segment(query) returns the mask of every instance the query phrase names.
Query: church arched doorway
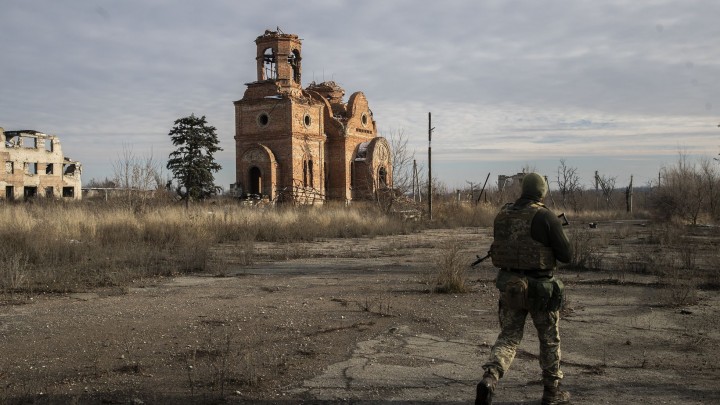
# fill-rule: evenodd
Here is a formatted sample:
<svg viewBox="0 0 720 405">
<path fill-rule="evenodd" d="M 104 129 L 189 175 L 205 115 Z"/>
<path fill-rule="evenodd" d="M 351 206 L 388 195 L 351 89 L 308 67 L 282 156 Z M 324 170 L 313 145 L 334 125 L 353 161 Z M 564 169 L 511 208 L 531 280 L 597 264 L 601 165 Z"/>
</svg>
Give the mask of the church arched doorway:
<svg viewBox="0 0 720 405">
<path fill-rule="evenodd" d="M 249 186 L 248 193 L 253 194 L 260 195 L 262 191 L 261 182 L 262 178 L 260 169 L 256 166 L 252 166 L 249 171 Z"/>
</svg>

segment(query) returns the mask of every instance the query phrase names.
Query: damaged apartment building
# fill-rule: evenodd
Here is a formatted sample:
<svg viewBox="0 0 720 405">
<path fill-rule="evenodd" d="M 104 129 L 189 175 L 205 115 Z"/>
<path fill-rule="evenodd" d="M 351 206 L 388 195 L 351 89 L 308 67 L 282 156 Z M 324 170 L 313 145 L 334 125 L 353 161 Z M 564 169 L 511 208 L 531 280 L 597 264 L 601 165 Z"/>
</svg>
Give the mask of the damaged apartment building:
<svg viewBox="0 0 720 405">
<path fill-rule="evenodd" d="M 256 196 L 273 201 L 288 201 L 300 203 L 315 203 L 333 200 L 346 202 L 373 198 L 378 193 L 389 189 L 392 182 L 391 149 L 386 139 L 377 135 L 377 126 L 363 92 L 354 92 L 345 103 L 343 99 L 345 91 L 333 81 L 311 84 L 304 89 L 301 84 L 302 66 L 301 40 L 297 35 L 287 34 L 279 31 L 267 31 L 256 39 L 257 80 L 246 84 L 247 88 L 242 99 L 234 102 L 236 122 L 236 193 L 247 196 Z"/>
<path fill-rule="evenodd" d="M 63 156 L 59 139 L 55 136 L 32 130 L 5 131 L 0 127 L 0 158 L 5 164 L 5 168 L 0 173 L 0 185 L 4 190 L 0 197 L 8 201 L 38 197 L 62 198 L 67 199 L 81 199 L 81 164 Z"/>
</svg>

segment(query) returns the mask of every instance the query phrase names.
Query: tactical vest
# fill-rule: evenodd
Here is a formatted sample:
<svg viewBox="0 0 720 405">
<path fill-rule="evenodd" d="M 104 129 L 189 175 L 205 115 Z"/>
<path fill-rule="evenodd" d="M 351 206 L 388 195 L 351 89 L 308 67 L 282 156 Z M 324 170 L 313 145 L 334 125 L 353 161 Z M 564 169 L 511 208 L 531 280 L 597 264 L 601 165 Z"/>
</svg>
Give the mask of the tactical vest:
<svg viewBox="0 0 720 405">
<path fill-rule="evenodd" d="M 532 220 L 539 210 L 546 209 L 542 203 L 533 203 L 523 208 L 518 208 L 511 204 L 505 205 L 495 219 L 494 224 L 494 239 L 490 251 L 493 265 L 500 268 L 523 270 L 551 270 L 555 268 L 556 262 L 552 249 L 531 238 L 531 228 Z"/>
</svg>

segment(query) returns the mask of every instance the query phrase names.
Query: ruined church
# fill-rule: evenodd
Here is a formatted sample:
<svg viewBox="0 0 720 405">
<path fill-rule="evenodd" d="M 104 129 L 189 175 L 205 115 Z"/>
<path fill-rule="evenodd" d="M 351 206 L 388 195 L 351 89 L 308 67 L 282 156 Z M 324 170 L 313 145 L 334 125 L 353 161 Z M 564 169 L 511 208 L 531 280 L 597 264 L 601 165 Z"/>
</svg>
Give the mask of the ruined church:
<svg viewBox="0 0 720 405">
<path fill-rule="evenodd" d="M 345 91 L 334 82 L 312 83 L 303 89 L 301 82 L 302 51 L 299 36 L 278 31 L 267 31 L 255 39 L 256 47 L 257 80 L 246 84 L 247 88 L 242 99 L 235 101 L 236 190 L 240 195 L 260 197 L 274 202 L 321 203 L 330 200 L 347 202 L 372 198 L 392 185 L 392 179 L 390 146 L 386 139 L 377 135 L 377 127 L 365 95 L 359 91 L 352 94 L 346 103 L 343 99 Z"/>
</svg>

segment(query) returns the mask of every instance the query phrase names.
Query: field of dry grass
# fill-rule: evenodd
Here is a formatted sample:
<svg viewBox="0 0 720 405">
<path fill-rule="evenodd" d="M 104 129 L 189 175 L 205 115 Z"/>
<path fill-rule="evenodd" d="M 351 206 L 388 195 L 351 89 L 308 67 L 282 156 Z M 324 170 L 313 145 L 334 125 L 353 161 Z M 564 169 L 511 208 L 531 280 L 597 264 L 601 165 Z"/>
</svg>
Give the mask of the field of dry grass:
<svg viewBox="0 0 720 405">
<path fill-rule="evenodd" d="M 33 204 L 0 205 L 0 259 L 4 264 L 0 273 L 0 291 L 8 295 L 56 292 L 82 291 L 97 287 L 124 287 L 133 279 L 205 271 L 207 264 L 209 247 L 216 243 L 237 242 L 246 246 L 242 254 L 246 263 L 252 263 L 255 242 L 313 241 L 322 238 L 349 238 L 410 233 L 429 225 L 420 221 L 404 220 L 402 216 L 384 213 L 372 204 L 356 204 L 350 207 L 342 206 L 271 208 L 253 207 L 236 204 L 200 204 L 187 207 L 176 205 L 147 206 L 141 211 L 126 205 L 100 202 L 61 204 L 39 201 Z M 487 225 L 492 212 L 486 207 L 439 206 L 434 227 L 480 225 Z"/>
</svg>

